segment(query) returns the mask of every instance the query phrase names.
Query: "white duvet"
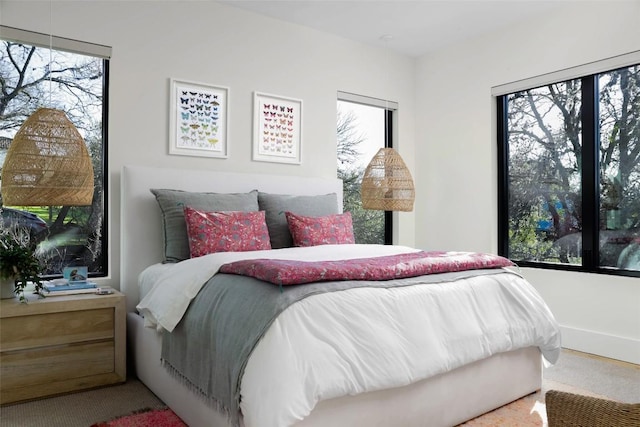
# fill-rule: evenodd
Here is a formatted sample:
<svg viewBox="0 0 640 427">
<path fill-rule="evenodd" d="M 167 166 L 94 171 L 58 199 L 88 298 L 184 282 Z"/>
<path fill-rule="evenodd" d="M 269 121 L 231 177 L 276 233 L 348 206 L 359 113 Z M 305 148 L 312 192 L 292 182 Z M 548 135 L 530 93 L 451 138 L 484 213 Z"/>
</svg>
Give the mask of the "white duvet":
<svg viewBox="0 0 640 427">
<path fill-rule="evenodd" d="M 558 324 L 537 291 L 518 274 L 500 273 L 473 277 L 445 283 L 395 288 L 360 288 L 311 296 L 289 307 L 275 321 L 255 348 L 247 364 L 241 384 L 241 408 L 245 427 L 276 427 L 289 426 L 306 417 L 320 400 L 406 385 L 498 353 L 537 345 L 547 360 L 554 364 L 560 352 L 560 336 Z M 214 254 L 180 263 L 166 272 L 138 306 L 149 325 L 172 330 L 179 321 L 190 301 L 204 283 L 222 264 L 241 259 L 271 258 L 309 260 L 326 260 L 379 256 L 415 251 L 408 247 L 364 245 L 339 245 L 240 253 Z"/>
</svg>

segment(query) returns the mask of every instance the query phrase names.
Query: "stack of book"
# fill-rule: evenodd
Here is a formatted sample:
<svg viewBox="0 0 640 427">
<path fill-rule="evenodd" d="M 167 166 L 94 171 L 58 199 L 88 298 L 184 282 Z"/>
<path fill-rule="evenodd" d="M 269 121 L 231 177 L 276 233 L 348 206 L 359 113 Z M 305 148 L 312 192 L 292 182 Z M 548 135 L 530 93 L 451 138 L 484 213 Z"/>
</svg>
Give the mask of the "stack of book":
<svg viewBox="0 0 640 427">
<path fill-rule="evenodd" d="M 97 284 L 94 282 L 84 281 L 61 283 L 57 281 L 44 282 L 45 294 L 47 296 L 52 296 L 76 294 L 89 293 L 96 293 L 97 289 Z"/>
</svg>

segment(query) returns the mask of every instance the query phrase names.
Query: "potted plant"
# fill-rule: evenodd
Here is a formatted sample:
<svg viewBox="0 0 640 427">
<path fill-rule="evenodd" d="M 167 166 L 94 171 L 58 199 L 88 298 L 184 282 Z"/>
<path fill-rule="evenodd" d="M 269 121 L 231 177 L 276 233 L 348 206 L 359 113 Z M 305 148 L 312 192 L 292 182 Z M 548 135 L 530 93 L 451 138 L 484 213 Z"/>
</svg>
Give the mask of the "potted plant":
<svg viewBox="0 0 640 427">
<path fill-rule="evenodd" d="M 17 294 L 22 302 L 26 302 L 24 295 L 24 290 L 30 282 L 35 285 L 35 293 L 44 298 L 44 287 L 40 277 L 41 268 L 41 262 L 38 256 L 36 245 L 31 238 L 29 231 L 23 227 L 17 226 L 5 226 L 0 223 L 0 282 L 2 286 L 2 298 L 9 298 Z"/>
</svg>

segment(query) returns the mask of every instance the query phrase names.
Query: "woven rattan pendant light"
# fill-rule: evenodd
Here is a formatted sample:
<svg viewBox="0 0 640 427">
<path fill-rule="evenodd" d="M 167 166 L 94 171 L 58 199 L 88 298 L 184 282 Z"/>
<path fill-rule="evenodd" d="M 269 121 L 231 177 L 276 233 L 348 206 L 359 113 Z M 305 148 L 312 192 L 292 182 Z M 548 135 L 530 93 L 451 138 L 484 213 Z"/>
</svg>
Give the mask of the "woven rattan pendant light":
<svg viewBox="0 0 640 427">
<path fill-rule="evenodd" d="M 361 186 L 361 193 L 362 205 L 364 209 L 392 211 L 412 211 L 415 197 L 414 183 L 411 174 L 400 155 L 392 148 L 381 148 L 373 158 L 365 170 Z"/>
<path fill-rule="evenodd" d="M 381 148 L 371 160 L 365 170 L 361 186 L 361 200 L 363 209 L 391 211 L 412 211 L 415 197 L 414 183 L 410 172 L 399 153 L 390 147 L 391 121 L 391 113 L 385 100 L 385 148 Z M 394 37 L 390 35 L 384 35 L 379 38 L 387 45 Z"/>
<path fill-rule="evenodd" d="M 39 108 L 23 124 L 16 134 L 7 153 L 2 171 L 2 189 L 3 204 L 10 206 L 70 206 L 91 205 L 94 191 L 94 179 L 92 163 L 82 136 L 63 111 L 49 108 Z"/>
</svg>

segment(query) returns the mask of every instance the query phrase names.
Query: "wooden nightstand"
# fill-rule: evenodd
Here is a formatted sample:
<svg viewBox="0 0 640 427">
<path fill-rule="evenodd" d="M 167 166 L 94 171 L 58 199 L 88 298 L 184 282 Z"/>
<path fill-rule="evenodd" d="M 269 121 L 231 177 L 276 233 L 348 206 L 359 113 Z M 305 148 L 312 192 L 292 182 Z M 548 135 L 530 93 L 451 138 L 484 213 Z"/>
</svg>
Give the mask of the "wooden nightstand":
<svg viewBox="0 0 640 427">
<path fill-rule="evenodd" d="M 122 382 L 126 380 L 125 296 L 117 291 L 109 295 L 82 294 L 50 297 L 38 299 L 30 295 L 28 304 L 21 304 L 18 299 L 8 299 L 0 301 L 0 404 L 4 404 Z"/>
</svg>

